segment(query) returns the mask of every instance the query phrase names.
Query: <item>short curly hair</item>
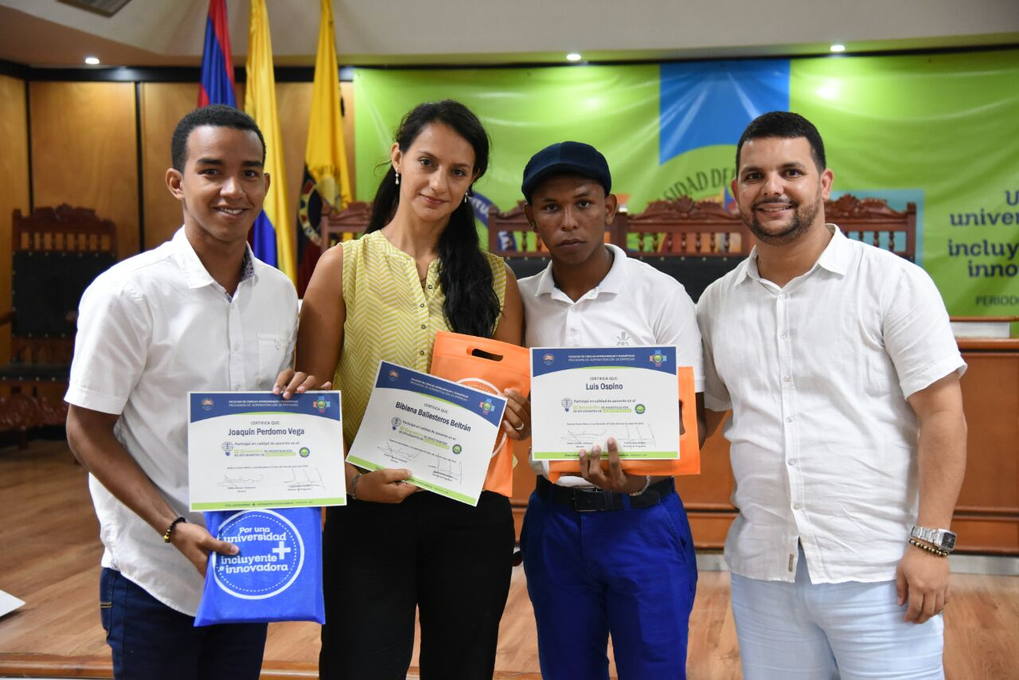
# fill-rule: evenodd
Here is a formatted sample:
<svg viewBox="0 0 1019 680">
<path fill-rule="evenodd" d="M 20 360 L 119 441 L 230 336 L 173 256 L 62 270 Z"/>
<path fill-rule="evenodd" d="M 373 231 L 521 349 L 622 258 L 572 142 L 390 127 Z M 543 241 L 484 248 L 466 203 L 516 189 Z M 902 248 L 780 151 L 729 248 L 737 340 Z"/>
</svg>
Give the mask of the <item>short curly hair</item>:
<svg viewBox="0 0 1019 680">
<path fill-rule="evenodd" d="M 247 131 L 253 131 L 257 136 L 262 147 L 262 162 L 265 162 L 266 147 L 263 135 L 256 122 L 249 115 L 231 106 L 217 104 L 194 109 L 181 119 L 176 127 L 171 140 L 171 156 L 173 168 L 183 173 L 187 157 L 187 145 L 189 136 L 195 128 L 204 126 L 225 127 Z"/>
</svg>

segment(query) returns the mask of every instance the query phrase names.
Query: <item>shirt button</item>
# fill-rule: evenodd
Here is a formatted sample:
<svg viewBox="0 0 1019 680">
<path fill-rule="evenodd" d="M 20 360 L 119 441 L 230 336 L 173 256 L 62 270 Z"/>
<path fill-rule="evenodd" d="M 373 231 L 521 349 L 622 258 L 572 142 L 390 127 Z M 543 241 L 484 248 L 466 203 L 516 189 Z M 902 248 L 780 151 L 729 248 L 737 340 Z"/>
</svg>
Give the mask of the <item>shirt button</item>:
<svg viewBox="0 0 1019 680">
<path fill-rule="evenodd" d="M 426 324 L 422 324 L 421 327 L 421 329 L 426 329 Z"/>
<path fill-rule="evenodd" d="M 422 350 L 420 350 L 419 353 L 419 355 L 423 356 L 426 353 Z"/>
<path fill-rule="evenodd" d="M 793 420 L 793 419 L 790 415 L 789 417 L 785 417 L 787 418 L 785 419 L 787 423 L 791 423 Z"/>
<path fill-rule="evenodd" d="M 426 304 L 422 303 L 420 304 L 419 305 L 420 308 L 424 308 Z"/>
<path fill-rule="evenodd" d="M 787 375 L 783 377 L 783 381 L 788 383 L 789 382 L 791 381 L 791 377 Z"/>
<path fill-rule="evenodd" d="M 239 351 L 240 349 L 240 345 L 239 343 L 235 343 L 233 347 L 234 352 L 235 351 Z"/>
<path fill-rule="evenodd" d="M 787 298 L 787 295 L 783 293 L 784 294 L 780 294 L 779 299 L 784 300 Z"/>
<path fill-rule="evenodd" d="M 795 458 L 788 460 L 788 465 L 791 466 L 795 466 L 795 465 L 797 461 Z"/>
<path fill-rule="evenodd" d="M 431 285 L 430 283 L 427 287 L 428 289 L 432 289 L 433 287 L 432 283 Z"/>
<path fill-rule="evenodd" d="M 788 335 L 788 334 L 784 332 L 779 336 L 783 339 L 786 339 Z"/>
<path fill-rule="evenodd" d="M 794 504 L 793 504 L 792 508 L 797 511 L 801 509 L 801 504 L 797 503 L 796 503 Z"/>
</svg>

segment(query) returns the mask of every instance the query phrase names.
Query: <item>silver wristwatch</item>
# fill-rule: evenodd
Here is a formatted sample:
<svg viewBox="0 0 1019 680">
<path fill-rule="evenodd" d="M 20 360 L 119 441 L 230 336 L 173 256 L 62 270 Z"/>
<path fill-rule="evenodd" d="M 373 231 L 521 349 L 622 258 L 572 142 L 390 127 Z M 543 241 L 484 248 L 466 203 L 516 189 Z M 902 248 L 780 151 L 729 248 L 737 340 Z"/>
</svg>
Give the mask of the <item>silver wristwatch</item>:
<svg viewBox="0 0 1019 680">
<path fill-rule="evenodd" d="M 953 551 L 955 547 L 957 537 L 955 533 L 945 529 L 935 529 L 922 527 L 914 525 L 911 529 L 910 537 L 924 541 L 945 552 L 949 553 Z"/>
</svg>

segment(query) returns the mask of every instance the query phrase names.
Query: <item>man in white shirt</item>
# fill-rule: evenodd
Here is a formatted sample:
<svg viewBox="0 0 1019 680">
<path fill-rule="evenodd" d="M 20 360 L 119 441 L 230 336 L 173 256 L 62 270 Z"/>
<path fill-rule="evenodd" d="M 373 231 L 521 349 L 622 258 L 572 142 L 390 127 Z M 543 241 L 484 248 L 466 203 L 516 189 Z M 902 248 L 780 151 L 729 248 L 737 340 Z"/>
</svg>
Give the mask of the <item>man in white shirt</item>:
<svg viewBox="0 0 1019 680">
<path fill-rule="evenodd" d="M 170 192 L 182 203 L 184 224 L 169 242 L 119 263 L 97 278 L 83 294 L 69 387 L 68 443 L 87 471 L 105 550 L 100 587 L 100 610 L 117 678 L 258 678 L 266 634 L 265 623 L 193 628 L 209 552 L 235 554 L 238 547 L 211 538 L 200 513 L 188 512 L 187 429 L 187 391 L 271 390 L 280 370 L 291 364 L 296 328 L 296 293 L 286 275 L 254 258 L 245 238 L 261 208 L 271 178 L 263 171 L 265 148 L 261 133 L 252 118 L 229 106 L 210 106 L 191 112 L 178 123 L 171 146 L 173 165 L 165 175 Z"/>
<path fill-rule="evenodd" d="M 697 307 L 705 347 L 706 407 L 715 412 L 733 411 L 725 428 L 736 485 L 732 500 L 740 512 L 729 532 L 725 552 L 732 574 L 732 598 L 745 679 L 802 679 L 883 677 L 943 678 L 943 610 L 948 600 L 948 559 L 955 538 L 949 529 L 965 466 L 966 431 L 959 380 L 965 366 L 951 332 L 945 306 L 926 272 L 895 254 L 847 238 L 823 217 L 834 174 L 826 166 L 823 143 L 813 124 L 795 113 L 771 112 L 753 120 L 739 141 L 733 191 L 742 219 L 758 240 L 749 258 L 706 290 Z"/>
<path fill-rule="evenodd" d="M 529 593 L 535 611 L 542 676 L 547 679 L 608 679 L 607 643 L 610 632 L 619 679 L 684 678 L 689 618 L 696 588 L 696 562 L 686 514 L 671 477 L 632 476 L 622 471 L 614 438 L 606 442 L 609 470 L 603 473 L 600 447 L 581 457 L 582 476 L 563 477 L 554 485 L 547 478 L 547 464 L 533 463 L 540 476 L 524 520 L 521 543 Z M 607 161 L 594 147 L 576 142 L 562 142 L 537 152 L 525 167 L 522 190 L 527 201 L 525 214 L 549 250 L 552 262 L 543 273 L 519 281 L 525 312 L 527 346 L 557 346 L 676 345 L 679 365 L 693 367 L 697 392 L 702 390 L 701 343 L 693 304 L 680 283 L 604 242 L 605 228 L 613 222 L 617 205 Z M 698 393 L 698 414 L 704 405 Z"/>
</svg>

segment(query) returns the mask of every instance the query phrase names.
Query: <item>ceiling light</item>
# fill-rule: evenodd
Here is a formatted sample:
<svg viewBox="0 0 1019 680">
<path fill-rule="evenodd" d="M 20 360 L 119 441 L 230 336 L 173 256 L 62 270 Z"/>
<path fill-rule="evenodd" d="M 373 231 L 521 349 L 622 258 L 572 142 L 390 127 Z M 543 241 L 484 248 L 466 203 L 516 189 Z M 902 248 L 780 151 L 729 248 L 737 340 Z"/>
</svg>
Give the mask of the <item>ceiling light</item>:
<svg viewBox="0 0 1019 680">
<path fill-rule="evenodd" d="M 846 46 L 843 44 L 832 44 L 829 51 L 836 53 L 844 52 L 846 50 Z"/>
<path fill-rule="evenodd" d="M 87 56 L 84 60 L 86 64 L 91 65 L 100 65 L 100 59 L 94 56 Z"/>
<path fill-rule="evenodd" d="M 574 52 L 566 55 L 566 59 L 569 61 L 574 62 L 580 61 L 582 58 L 582 54 Z"/>
</svg>

